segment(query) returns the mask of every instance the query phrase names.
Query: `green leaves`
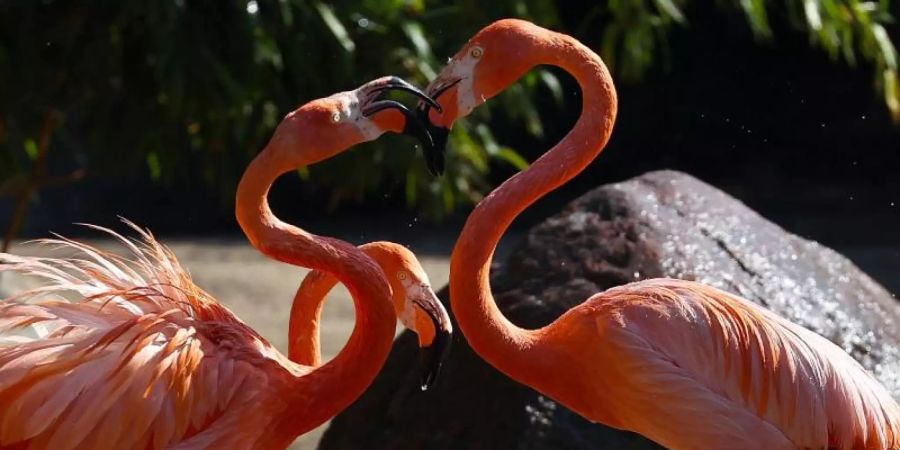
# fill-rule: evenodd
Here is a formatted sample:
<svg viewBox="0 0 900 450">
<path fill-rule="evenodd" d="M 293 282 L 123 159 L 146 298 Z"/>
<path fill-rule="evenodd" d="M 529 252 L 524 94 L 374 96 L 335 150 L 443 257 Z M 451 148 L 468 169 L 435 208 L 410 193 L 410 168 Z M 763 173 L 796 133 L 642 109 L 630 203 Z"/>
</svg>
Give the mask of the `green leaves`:
<svg viewBox="0 0 900 450">
<path fill-rule="evenodd" d="M 896 92 L 897 74 L 897 51 L 890 39 L 883 25 L 893 20 L 889 14 L 887 1 L 832 0 L 803 0 L 803 12 L 812 43 L 824 48 L 833 59 L 841 57 L 850 65 L 856 65 L 860 57 L 874 66 L 874 84 L 883 94 L 885 103 L 895 120 L 900 123 L 900 98 Z"/>
<path fill-rule="evenodd" d="M 162 174 L 162 170 L 159 158 L 159 155 L 155 152 L 151 152 L 147 154 L 146 159 L 147 166 L 150 173 L 151 179 L 155 181 L 159 181 Z"/>
<path fill-rule="evenodd" d="M 611 69 L 626 80 L 637 80 L 652 67 L 657 57 L 657 52 L 665 49 L 667 36 L 673 24 L 685 24 L 687 20 L 678 5 L 682 1 L 670 0 L 655 0 L 651 2 L 627 0 L 609 0 L 607 7 L 611 20 L 604 33 L 601 54 Z"/>
<path fill-rule="evenodd" d="M 671 0 L 654 0 L 654 3 L 658 10 L 662 12 L 669 17 L 674 21 L 678 23 L 684 23 L 685 19 L 677 5 Z M 741 0 L 746 1 L 748 0 Z"/>
<path fill-rule="evenodd" d="M 91 7 L 74 2 L 0 2 L 0 180 L 20 179 L 37 157 L 42 121 L 48 110 L 59 110 L 65 118 L 56 129 L 49 154 L 54 170 L 68 162 L 99 177 L 138 172 L 160 183 L 185 183 L 201 176 L 209 190 L 220 194 L 222 208 L 232 208 L 235 185 L 247 163 L 262 148 L 283 116 L 304 102 L 355 86 L 381 75 L 394 74 L 424 86 L 477 30 L 500 17 L 521 17 L 575 36 L 600 52 L 621 83 L 637 80 L 667 61 L 670 34 L 679 27 L 690 27 L 692 8 L 730 9 L 743 16 L 757 40 L 777 40 L 786 30 L 772 29 L 774 17 L 791 17 L 790 25 L 833 58 L 868 69 L 886 105 L 900 122 L 897 51 L 886 28 L 891 21 L 887 0 L 720 0 L 709 4 L 693 0 L 607 0 L 573 13 L 569 3 L 540 0 L 504 2 L 397 0 L 264 0 L 229 2 L 201 0 L 128 3 Z M 450 137 L 447 171 L 442 178 L 429 177 L 410 139 L 388 136 L 327 162 L 296 171 L 306 185 L 334 205 L 394 195 L 427 216 L 438 219 L 481 198 L 491 188 L 490 171 L 497 168 L 524 169 L 529 163 L 495 131 L 500 124 L 532 137 L 541 137 L 555 107 L 565 107 L 566 93 L 554 73 L 538 67 L 496 99 L 456 125 Z M 537 98 L 553 99 L 538 108 Z M 596 29 L 603 39 L 588 40 Z"/>
<path fill-rule="evenodd" d="M 24 149 L 27 156 L 30 161 L 36 160 L 38 155 L 38 148 L 36 142 L 30 138 L 26 138 L 24 142 Z"/>
<path fill-rule="evenodd" d="M 319 13 L 323 21 L 337 41 L 338 41 L 347 53 L 353 53 L 356 48 L 355 44 L 342 24 L 330 7 L 320 2 L 315 2 L 315 8 Z"/>
<path fill-rule="evenodd" d="M 896 121 L 900 122 L 900 99 L 897 95 L 897 52 L 884 26 L 893 21 L 888 9 L 888 1 L 832 0 L 783 0 L 779 6 L 772 0 L 731 0 L 717 2 L 726 7 L 734 5 L 740 9 L 755 37 L 762 40 L 775 39 L 769 20 L 769 10 L 783 7 L 789 17 L 802 19 L 793 21 L 795 28 L 809 33 L 811 44 L 823 47 L 832 59 L 843 58 L 849 65 L 856 65 L 860 59 L 874 66 L 874 84 L 883 94 L 885 103 Z M 681 12 L 689 0 L 608 0 L 605 11 L 611 18 L 606 25 L 600 50 L 605 61 L 620 78 L 627 80 L 638 80 L 659 62 L 661 53 L 664 57 L 668 45 L 666 41 L 673 24 L 686 26 L 691 20 Z M 588 29 L 591 25 L 584 23 L 578 29 Z M 587 21 L 594 21 L 597 15 L 589 16 Z"/>
<path fill-rule="evenodd" d="M 772 33 L 769 23 L 765 2 L 764 0 L 740 0 L 740 5 L 746 16 L 752 31 L 757 38 L 769 38 Z"/>
</svg>

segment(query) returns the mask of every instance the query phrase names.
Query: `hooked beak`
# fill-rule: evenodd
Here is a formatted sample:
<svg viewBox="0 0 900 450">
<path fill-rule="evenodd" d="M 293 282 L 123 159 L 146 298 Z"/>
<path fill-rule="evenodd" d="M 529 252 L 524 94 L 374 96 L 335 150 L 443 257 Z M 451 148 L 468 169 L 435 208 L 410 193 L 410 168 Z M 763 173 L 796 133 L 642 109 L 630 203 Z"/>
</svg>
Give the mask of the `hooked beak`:
<svg viewBox="0 0 900 450">
<path fill-rule="evenodd" d="M 449 133 L 449 129 L 441 126 L 434 125 L 429 118 L 429 113 L 433 105 L 424 101 L 419 103 L 416 113 L 419 119 L 426 129 L 432 140 L 432 145 L 423 147 L 423 152 L 430 172 L 434 175 L 439 175 L 443 173 L 445 162 L 445 154 Z M 435 103 L 438 98 L 450 88 L 459 83 L 460 79 L 458 79 L 437 88 L 434 93 L 432 98 Z M 434 108 L 440 113 L 442 110 L 439 106 Z"/>
<path fill-rule="evenodd" d="M 421 388 L 423 392 L 432 386 L 439 374 L 443 363 L 449 353 L 452 335 L 452 326 L 446 310 L 432 290 L 426 288 L 429 298 L 415 301 L 416 305 L 424 311 L 433 325 L 434 335 L 431 342 L 423 345 L 420 340 L 420 348 Z"/>
<path fill-rule="evenodd" d="M 362 87 L 368 99 L 361 110 L 363 116 L 368 117 L 380 111 L 388 109 L 395 109 L 401 113 L 406 120 L 402 133 L 418 139 L 425 150 L 427 160 L 427 151 L 435 145 L 433 140 L 425 125 L 404 105 L 394 100 L 380 99 L 384 93 L 396 90 L 411 93 L 420 99 L 421 103 L 440 111 L 441 107 L 438 103 L 415 86 L 396 76 L 388 76 L 370 82 Z M 429 162 L 429 171 L 431 166 Z"/>
</svg>

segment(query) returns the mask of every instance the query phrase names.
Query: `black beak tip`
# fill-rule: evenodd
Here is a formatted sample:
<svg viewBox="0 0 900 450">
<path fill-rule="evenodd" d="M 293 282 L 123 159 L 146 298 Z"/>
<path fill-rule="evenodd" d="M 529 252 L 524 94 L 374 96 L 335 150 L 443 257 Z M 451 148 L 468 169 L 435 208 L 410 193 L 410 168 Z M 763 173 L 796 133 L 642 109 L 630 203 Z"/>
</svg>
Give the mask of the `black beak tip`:
<svg viewBox="0 0 900 450">
<path fill-rule="evenodd" d="M 420 348 L 420 363 L 422 371 L 421 376 L 421 388 L 423 392 L 433 386 L 440 373 L 443 363 L 449 352 L 451 337 L 450 332 L 439 331 L 430 346 Z"/>
<path fill-rule="evenodd" d="M 433 142 L 431 146 L 423 149 L 428 167 L 432 175 L 438 176 L 443 174 L 445 166 L 445 152 L 449 134 L 449 130 L 441 127 L 432 126 L 427 123 L 428 132 Z"/>
<path fill-rule="evenodd" d="M 429 109 L 428 105 L 422 103 L 416 112 L 419 122 L 424 125 L 432 145 L 426 145 L 423 141 L 423 152 L 429 172 L 434 176 L 439 176 L 443 174 L 445 166 L 445 155 L 446 147 L 449 135 L 449 130 L 442 127 L 433 125 L 428 118 Z"/>
<path fill-rule="evenodd" d="M 417 87 L 411 84 L 402 78 L 395 76 L 389 76 L 382 84 L 381 82 L 378 89 L 379 91 L 390 90 L 399 90 L 411 93 L 420 99 L 420 101 L 439 110 L 439 112 L 441 108 L 437 101 L 430 97 Z"/>
</svg>

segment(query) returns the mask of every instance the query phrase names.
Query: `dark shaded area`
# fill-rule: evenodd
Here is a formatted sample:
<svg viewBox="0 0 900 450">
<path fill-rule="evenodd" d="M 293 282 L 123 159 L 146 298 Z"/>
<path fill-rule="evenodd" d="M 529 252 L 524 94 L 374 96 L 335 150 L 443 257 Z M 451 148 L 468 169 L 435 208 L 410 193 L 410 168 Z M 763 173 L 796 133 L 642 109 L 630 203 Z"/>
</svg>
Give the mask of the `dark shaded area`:
<svg viewBox="0 0 900 450">
<path fill-rule="evenodd" d="M 796 233 L 833 245 L 865 243 L 900 244 L 900 184 L 900 128 L 891 125 L 885 106 L 871 87 L 871 72 L 830 61 L 823 50 L 810 49 L 805 34 L 788 31 L 784 17 L 772 16 L 776 44 L 756 44 L 740 12 L 728 14 L 698 2 L 686 12 L 690 25 L 673 31 L 669 55 L 639 84 L 618 79 L 621 112 L 610 146 L 589 170 L 528 212 L 518 225 L 522 229 L 542 219 L 569 199 L 604 182 L 620 180 L 651 170 L 666 168 L 687 171 L 725 190 Z M 116 215 L 124 215 L 164 235 L 238 232 L 227 195 L 210 191 L 199 159 L 186 150 L 182 160 L 197 176 L 172 181 L 168 188 L 152 182 L 146 172 L 124 174 L 44 191 L 28 218 L 25 236 L 44 236 L 48 229 L 77 234 L 70 222 L 112 223 Z M 327 211 L 327 195 L 289 176 L 274 189 L 275 210 L 289 221 L 307 223 L 325 218 L 356 223 L 360 217 L 389 227 L 410 223 L 416 216 L 405 209 L 402 179 L 391 180 L 383 186 L 384 198 Z M 502 114 L 496 114 L 491 125 L 500 142 L 512 145 L 532 159 L 565 134 L 579 112 L 579 92 L 568 77 L 563 77 L 565 104 L 557 107 L 548 92 L 538 91 L 546 137 L 533 139 Z M 601 47 L 603 27 L 577 29 L 594 4 L 583 0 L 561 7 L 562 31 L 575 32 L 592 48 Z M 388 143 L 399 151 L 413 151 L 413 141 L 395 137 Z M 498 166 L 491 176 L 496 183 L 509 176 L 509 166 Z M 0 200 L 0 217 L 7 217 L 11 207 L 9 199 Z M 466 217 L 463 210 L 447 225 L 453 229 Z M 435 27 L 426 31 L 437 36 L 443 31 Z M 64 173 L 67 167 L 56 167 L 49 172 Z M 110 156 L 110 163 L 124 155 L 116 154 Z M 357 152 L 369 151 L 371 146 L 362 146 Z M 896 26 L 887 30 L 896 37 Z"/>
<path fill-rule="evenodd" d="M 788 233 L 722 192 L 683 173 L 667 171 L 649 173 L 619 184 L 608 185 L 589 192 L 531 230 L 504 265 L 495 265 L 492 275 L 493 291 L 502 310 L 515 323 L 529 328 L 544 325 L 597 291 L 641 279 L 664 276 L 695 280 L 735 292 L 821 334 L 845 349 L 878 377 L 895 396 L 900 396 L 900 331 L 894 325 L 900 318 L 900 303 L 844 257 L 823 246 Z M 383 449 L 639 449 L 659 448 L 638 436 L 592 424 L 545 397 L 506 378 L 477 357 L 458 332 L 454 338 L 453 351 L 436 386 L 430 392 L 418 392 L 414 336 L 408 332 L 399 339 L 384 370 L 363 397 L 333 421 L 319 447 L 328 450 L 360 448 Z M 447 289 L 440 296 L 446 302 Z"/>
<path fill-rule="evenodd" d="M 809 49 L 804 35 L 786 32 L 776 21 L 777 44 L 755 44 L 740 14 L 727 15 L 699 6 L 687 11 L 692 25 L 673 34 L 673 50 L 664 70 L 655 72 L 640 84 L 618 82 L 620 110 L 610 146 L 588 170 L 527 213 L 533 223 L 555 211 L 565 201 L 600 184 L 621 180 L 649 171 L 664 168 L 688 172 L 736 196 L 763 215 L 797 233 L 832 245 L 863 242 L 900 243 L 900 202 L 900 134 L 876 95 L 859 93 L 871 80 L 870 75 L 856 68 L 830 62 L 824 52 Z M 579 113 L 577 87 L 566 77 L 566 91 L 573 97 L 561 114 L 548 105 L 545 123 L 549 138 L 540 144 L 513 141 L 531 160 L 567 132 Z M 591 30 L 584 41 L 594 48 L 602 42 L 602 29 Z M 507 138 L 525 140 L 521 133 L 510 133 Z M 575 12 L 568 20 L 577 23 Z"/>
</svg>

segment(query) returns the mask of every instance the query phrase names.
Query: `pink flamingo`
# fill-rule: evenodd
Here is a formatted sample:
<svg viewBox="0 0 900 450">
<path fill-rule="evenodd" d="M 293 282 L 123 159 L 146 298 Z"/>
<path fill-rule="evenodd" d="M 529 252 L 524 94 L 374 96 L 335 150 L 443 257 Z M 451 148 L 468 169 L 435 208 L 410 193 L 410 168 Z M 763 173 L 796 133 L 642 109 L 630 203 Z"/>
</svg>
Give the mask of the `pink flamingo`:
<svg viewBox="0 0 900 450">
<path fill-rule="evenodd" d="M 485 198 L 469 217 L 452 254 L 450 283 L 451 305 L 461 331 L 475 351 L 498 370 L 556 400 L 587 419 L 621 429 L 637 432 L 670 449 L 753 449 L 880 450 L 900 448 L 900 406 L 873 377 L 841 349 L 825 339 L 741 297 L 698 283 L 668 279 L 647 280 L 599 292 L 542 329 L 523 329 L 509 322 L 498 309 L 489 286 L 490 263 L 497 243 L 514 218 L 529 205 L 581 172 L 607 144 L 616 118 L 617 96 L 610 74 L 599 56 L 576 40 L 520 20 L 500 20 L 479 31 L 454 57 L 427 89 L 442 106 L 443 114 L 422 104 L 420 113 L 428 116 L 430 131 L 438 146 L 428 151 L 437 166 L 450 126 L 539 64 L 555 65 L 571 73 L 581 86 L 583 97 L 582 115 L 564 139 L 522 172 L 510 178 Z"/>
<path fill-rule="evenodd" d="M 236 209 L 238 221 L 254 246 L 275 259 L 330 273 L 350 289 L 357 312 L 357 322 L 345 347 L 335 358 L 318 368 L 292 362 L 191 281 L 172 254 L 148 233 L 138 229 L 144 242 L 134 242 L 114 234 L 131 253 L 131 260 L 70 240 L 50 241 L 84 254 L 78 259 L 27 258 L 4 254 L 1 269 L 43 277 L 47 285 L 17 295 L 0 305 L 0 332 L 32 327 L 40 333 L 37 338 L 20 337 L 17 344 L 0 347 L 0 450 L 135 449 L 284 449 L 298 436 L 328 420 L 353 402 L 369 385 L 386 360 L 393 340 L 396 322 L 391 288 L 382 268 L 361 250 L 339 239 L 317 236 L 280 221 L 271 213 L 265 196 L 276 177 L 297 167 L 318 162 L 388 131 L 426 136 L 406 108 L 393 101 L 378 99 L 388 89 L 406 90 L 430 101 L 418 90 L 394 76 L 367 83 L 356 90 L 337 94 L 302 105 L 283 120 L 269 143 L 248 168 L 239 186 Z M 414 289 L 393 283 L 427 314 L 437 310 L 431 289 L 421 286 Z M 68 292 L 78 295 L 75 303 L 46 298 L 52 294 Z M 440 335 L 450 330 L 436 329 L 428 333 Z M 443 323 L 436 317 L 428 323 Z"/>
</svg>

